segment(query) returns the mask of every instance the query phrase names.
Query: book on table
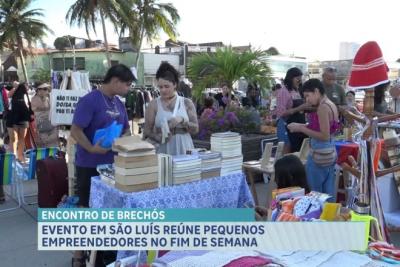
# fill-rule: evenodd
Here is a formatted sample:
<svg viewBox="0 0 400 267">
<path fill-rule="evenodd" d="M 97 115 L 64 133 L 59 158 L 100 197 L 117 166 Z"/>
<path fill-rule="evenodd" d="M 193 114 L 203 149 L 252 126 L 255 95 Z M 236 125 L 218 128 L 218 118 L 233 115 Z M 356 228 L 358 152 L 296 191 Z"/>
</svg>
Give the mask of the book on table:
<svg viewBox="0 0 400 267">
<path fill-rule="evenodd" d="M 154 189 L 158 187 L 158 182 L 154 182 L 141 184 L 131 185 L 124 185 L 120 184 L 117 182 L 115 182 L 115 188 L 125 192 L 136 192 L 148 190 Z"/>
<path fill-rule="evenodd" d="M 115 166 L 114 169 L 116 174 L 118 174 L 128 176 L 141 175 L 145 174 L 158 172 L 158 167 L 156 164 L 155 166 L 151 166 L 138 168 L 123 168 Z"/>
<path fill-rule="evenodd" d="M 122 185 L 129 185 L 142 184 L 154 182 L 158 182 L 158 171 L 156 171 L 156 172 L 138 175 L 123 175 L 116 173 L 115 176 L 115 181 Z"/>
<path fill-rule="evenodd" d="M 114 156 L 114 162 L 115 166 L 121 167 L 124 168 L 132 168 L 150 166 L 154 166 L 158 165 L 158 157 L 155 153 L 150 155 L 139 156 L 131 157 L 123 157 L 118 155 Z"/>
<path fill-rule="evenodd" d="M 143 156 L 156 155 L 155 150 L 146 150 L 144 151 L 125 152 L 118 152 L 118 156 L 125 157 L 136 157 Z"/>
</svg>

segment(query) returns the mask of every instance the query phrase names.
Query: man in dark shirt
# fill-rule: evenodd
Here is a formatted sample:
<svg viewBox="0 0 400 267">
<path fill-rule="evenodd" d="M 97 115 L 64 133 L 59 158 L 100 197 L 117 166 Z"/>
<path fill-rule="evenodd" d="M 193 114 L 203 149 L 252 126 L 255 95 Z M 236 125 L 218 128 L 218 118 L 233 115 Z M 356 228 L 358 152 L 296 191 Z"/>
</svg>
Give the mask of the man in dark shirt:
<svg viewBox="0 0 400 267">
<path fill-rule="evenodd" d="M 336 82 L 336 69 L 332 67 L 328 67 L 323 69 L 322 80 L 326 95 L 336 106 L 346 106 L 346 98 L 344 88 L 339 85 Z"/>
</svg>

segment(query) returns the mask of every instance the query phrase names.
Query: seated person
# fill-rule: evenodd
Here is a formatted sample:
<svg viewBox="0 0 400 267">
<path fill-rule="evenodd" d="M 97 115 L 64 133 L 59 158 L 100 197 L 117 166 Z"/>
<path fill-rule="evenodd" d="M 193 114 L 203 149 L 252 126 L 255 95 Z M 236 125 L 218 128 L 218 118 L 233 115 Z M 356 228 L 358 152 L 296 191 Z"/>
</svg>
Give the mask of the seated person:
<svg viewBox="0 0 400 267">
<path fill-rule="evenodd" d="M 213 106 L 214 102 L 212 98 L 208 97 L 204 99 L 204 108 L 200 117 L 200 119 L 207 119 L 208 117 L 214 110 Z"/>
<path fill-rule="evenodd" d="M 276 161 L 274 165 L 275 179 L 276 184 L 278 189 L 297 186 L 305 189 L 306 194 L 310 192 L 309 187 L 307 180 L 305 168 L 302 162 L 297 156 L 293 155 L 286 155 Z M 257 221 L 268 214 L 268 209 L 264 207 L 259 206 L 255 207 Z"/>
</svg>

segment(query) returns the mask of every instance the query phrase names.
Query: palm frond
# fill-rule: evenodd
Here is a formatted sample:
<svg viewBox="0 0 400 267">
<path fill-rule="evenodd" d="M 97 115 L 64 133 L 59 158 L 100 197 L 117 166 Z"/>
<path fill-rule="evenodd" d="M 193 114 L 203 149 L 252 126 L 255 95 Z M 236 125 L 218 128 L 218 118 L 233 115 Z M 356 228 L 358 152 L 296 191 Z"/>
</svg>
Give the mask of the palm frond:
<svg viewBox="0 0 400 267">
<path fill-rule="evenodd" d="M 243 77 L 248 81 L 256 83 L 264 89 L 268 88 L 271 77 L 271 71 L 266 60 L 267 56 L 266 52 L 260 50 L 250 51 L 246 51 L 242 53 L 235 52 L 230 46 L 225 48 L 219 49 L 214 53 L 199 54 L 194 56 L 188 66 L 188 73 L 191 80 L 193 80 L 195 96 L 200 96 L 204 89 L 208 87 L 216 87 L 222 82 L 228 83 L 232 89 L 233 83 Z"/>
</svg>

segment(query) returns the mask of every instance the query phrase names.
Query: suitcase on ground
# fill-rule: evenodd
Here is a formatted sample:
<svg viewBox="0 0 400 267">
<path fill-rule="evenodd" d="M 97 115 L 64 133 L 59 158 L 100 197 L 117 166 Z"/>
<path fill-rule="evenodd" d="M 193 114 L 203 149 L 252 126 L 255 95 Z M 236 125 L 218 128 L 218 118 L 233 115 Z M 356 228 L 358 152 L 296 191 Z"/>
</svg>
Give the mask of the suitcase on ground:
<svg viewBox="0 0 400 267">
<path fill-rule="evenodd" d="M 41 208 L 55 208 L 61 200 L 62 196 L 68 194 L 68 172 L 67 165 L 65 159 L 59 158 L 46 158 L 46 159 L 37 161 L 36 171 L 38 183 L 38 206 Z"/>
</svg>

